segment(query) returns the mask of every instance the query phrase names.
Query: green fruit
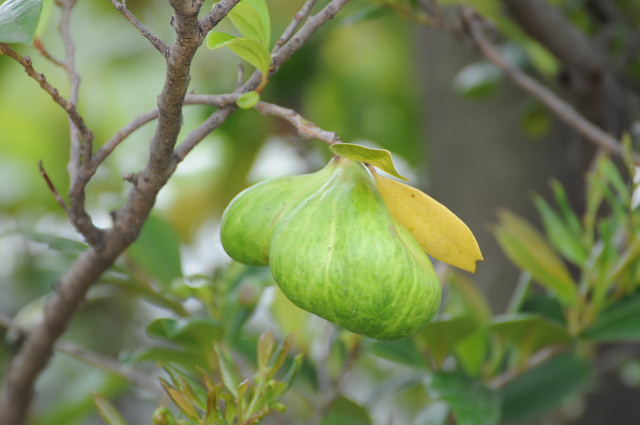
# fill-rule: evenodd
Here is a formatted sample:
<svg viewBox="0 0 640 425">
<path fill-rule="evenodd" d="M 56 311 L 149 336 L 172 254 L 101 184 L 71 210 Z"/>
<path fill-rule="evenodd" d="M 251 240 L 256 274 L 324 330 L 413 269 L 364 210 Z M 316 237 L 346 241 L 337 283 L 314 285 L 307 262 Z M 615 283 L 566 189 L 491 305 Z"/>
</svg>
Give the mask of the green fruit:
<svg viewBox="0 0 640 425">
<path fill-rule="evenodd" d="M 223 213 L 220 232 L 222 245 L 227 253 L 234 259 L 245 264 L 256 265 L 268 265 L 269 257 L 269 248 L 273 232 L 277 223 L 288 211 L 322 186 L 330 177 L 335 166 L 333 161 L 322 169 L 314 173 L 305 175 L 281 177 L 263 181 L 246 189 L 235 197 L 227 207 Z"/>
<path fill-rule="evenodd" d="M 380 339 L 395 339 L 403 337 L 418 329 L 434 316 L 440 304 L 441 290 L 430 260 L 407 230 L 393 220 L 371 177 L 361 163 L 339 158 L 333 162 L 330 179 L 303 200 L 298 196 L 293 207 L 279 221 L 271 241 L 269 261 L 274 278 L 285 295 L 298 306 L 357 333 Z"/>
</svg>

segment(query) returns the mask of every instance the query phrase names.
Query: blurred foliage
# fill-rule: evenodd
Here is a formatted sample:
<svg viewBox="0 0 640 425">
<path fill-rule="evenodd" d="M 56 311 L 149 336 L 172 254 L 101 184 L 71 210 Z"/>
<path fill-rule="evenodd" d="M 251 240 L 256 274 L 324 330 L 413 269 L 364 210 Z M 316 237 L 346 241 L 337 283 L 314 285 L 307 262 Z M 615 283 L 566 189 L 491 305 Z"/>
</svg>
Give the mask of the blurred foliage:
<svg viewBox="0 0 640 425">
<path fill-rule="evenodd" d="M 553 199 L 533 196 L 544 230 L 509 211 L 501 211 L 494 233 L 503 250 L 522 273 L 507 312 L 497 313 L 468 275 L 445 271 L 445 299 L 438 317 L 413 336 L 394 342 L 369 340 L 342 330 L 294 306 L 275 286 L 268 270 L 229 262 L 217 241 L 217 220 L 229 200 L 248 184 L 271 175 L 300 172 L 317 167 L 330 152 L 299 141 L 289 126 L 250 110 L 236 113 L 191 154 L 162 193 L 136 244 L 94 286 L 65 339 L 118 359 L 121 368 L 162 379 L 163 391 L 137 388 L 117 374 L 58 355 L 43 376 L 32 424 L 92 424 L 98 413 L 108 423 L 202 424 L 298 423 L 341 424 L 397 423 L 432 424 L 490 424 L 530 422 L 560 409 L 571 418 L 567 403 L 584 396 L 600 374 L 595 358 L 602 345 L 640 341 L 640 175 L 629 158 L 621 163 L 600 155 L 585 178 L 586 211 L 575 211 L 561 183 L 552 180 Z M 414 60 L 413 30 L 404 18 L 425 19 L 410 0 L 364 1 L 355 1 L 290 60 L 268 84 L 261 98 L 291 107 L 324 128 L 337 132 L 346 141 L 366 140 L 405 159 L 407 169 L 420 174 L 426 170 L 420 93 Z M 79 240 L 36 171 L 39 159 L 63 194 L 67 186 L 68 126 L 65 115 L 12 61 L 0 56 L 0 241 L 1 309 L 26 328 L 39 320 L 43 302 L 58 278 L 87 246 Z M 107 2 L 80 2 L 74 11 L 73 32 L 78 41 L 78 65 L 83 77 L 80 107 L 101 145 L 137 114 L 152 109 L 163 79 L 162 59 Z M 119 207 L 129 186 L 121 177 L 140 168 L 146 159 L 151 124 L 129 137 L 94 177 L 88 191 L 88 207 L 100 225 L 109 225 L 109 211 Z M 446 0 L 443 5 L 471 4 L 494 22 L 507 39 L 501 49 L 510 62 L 550 81 L 561 67 L 553 56 L 506 17 L 498 0 L 482 1 Z M 239 58 L 225 49 L 203 50 L 193 63 L 193 91 L 201 93 L 227 93 L 235 88 Z M 451 80 L 459 94 L 481 102 L 499 90 L 504 76 L 488 62 L 469 63 Z M 283 30 L 302 2 L 268 0 L 271 32 L 262 25 L 223 21 L 220 31 L 251 36 L 267 45 Z M 169 8 L 148 0 L 129 0 L 128 6 L 163 38 L 170 41 Z M 48 0 L 37 36 L 56 57 L 64 54 L 56 29 L 60 11 Z M 539 139 L 549 131 L 552 117 L 532 99 L 522 109 L 522 130 Z M 598 26 L 580 1 L 553 0 L 587 35 Z M 33 57 L 34 65 L 65 93 L 68 88 L 63 72 L 39 56 L 32 47 L 14 45 L 17 50 Z M 186 108 L 184 135 L 212 111 L 203 105 Z M 17 349 L 21 338 L 5 331 L 0 357 L 2 366 Z M 633 41 L 629 28 L 619 28 L 612 53 L 623 55 Z M 638 360 L 623 363 L 621 373 L 637 388 L 640 384 Z M 640 6 L 635 1 L 617 1 L 631 23 L 640 21 Z M 640 77 L 640 59 L 620 72 Z"/>
</svg>

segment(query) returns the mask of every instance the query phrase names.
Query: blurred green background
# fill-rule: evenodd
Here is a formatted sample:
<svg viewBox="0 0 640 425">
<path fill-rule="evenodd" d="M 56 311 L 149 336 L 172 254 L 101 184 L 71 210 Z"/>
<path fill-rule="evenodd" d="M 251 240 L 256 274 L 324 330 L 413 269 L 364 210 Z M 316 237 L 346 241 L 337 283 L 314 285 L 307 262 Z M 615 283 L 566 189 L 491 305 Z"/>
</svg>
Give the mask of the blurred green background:
<svg viewBox="0 0 640 425">
<path fill-rule="evenodd" d="M 414 184 L 444 203 L 472 228 L 486 257 L 473 281 L 486 297 L 488 315 L 505 312 L 520 274 L 499 248 L 491 230 L 502 207 L 538 222 L 530 195 L 535 192 L 549 198 L 551 178 L 562 182 L 576 211 L 585 208 L 584 179 L 595 150 L 559 122 L 534 100 L 503 81 L 504 77 L 461 38 L 414 23 L 401 12 L 413 2 L 354 1 L 284 65 L 262 95 L 265 100 L 294 109 L 319 126 L 338 133 L 343 140 L 391 150 L 401 172 Z M 287 394 L 288 413 L 268 419 L 269 423 L 315 423 L 311 400 L 327 385 L 313 376 L 339 377 L 353 347 L 350 337 L 292 306 L 273 287 L 268 271 L 232 264 L 221 247 L 217 230 L 221 213 L 233 196 L 250 184 L 271 176 L 308 172 L 322 166 L 331 154 L 322 142 L 301 140 L 287 123 L 251 110 L 237 112 L 193 151 L 160 194 L 157 205 L 138 242 L 92 290 L 65 338 L 155 375 L 163 353 L 146 351 L 154 338 L 145 327 L 155 319 L 188 317 L 208 309 L 209 316 L 224 323 L 223 331 L 237 352 L 253 352 L 257 333 L 268 328 L 280 337 L 297 333 L 297 348 L 311 356 L 302 369 L 299 386 Z M 68 124 L 62 110 L 12 61 L 0 55 L 0 299 L 0 311 L 27 327 L 38 319 L 43 300 L 84 245 L 49 192 L 36 167 L 40 159 L 60 192 L 67 190 Z M 100 146 L 135 116 L 153 108 L 164 79 L 162 59 L 108 1 L 79 1 L 74 11 L 72 27 L 82 81 L 79 107 Z M 372 354 L 362 357 L 342 390 L 351 400 L 339 397 L 321 424 L 360 424 L 447 423 L 448 409 L 436 403 L 427 406 L 423 379 L 415 376 L 415 351 L 368 342 Z M 153 391 L 132 388 L 124 379 L 58 353 L 38 384 L 33 424 L 100 424 L 89 391 L 111 397 L 131 423 L 147 423 L 159 397 Z M 110 225 L 110 212 L 122 206 L 130 185 L 121 178 L 144 165 L 154 124 L 149 124 L 129 137 L 102 166 L 88 187 L 87 206 L 99 227 Z M 499 1 L 446 3 L 472 3 L 489 15 L 507 38 L 500 41 L 501 51 L 517 65 L 566 93 L 561 77 L 565 66 L 509 19 Z M 229 93 L 235 88 L 239 58 L 224 49 L 212 51 L 202 48 L 193 64 L 191 90 L 196 93 Z M 621 404 L 639 395 L 638 361 L 625 366 L 627 380 L 605 377 L 603 385 L 611 385 L 617 397 L 603 396 L 593 403 L 623 421 L 633 417 Z M 550 414 L 543 408 L 521 416 L 523 423 L 598 423 L 579 418 L 587 412 L 583 399 L 567 390 L 568 398 L 561 398 L 560 412 Z M 150 28 L 167 42 L 172 40 L 169 5 L 154 0 L 128 0 L 128 7 Z M 555 0 L 554 4 L 584 32 L 594 37 L 601 29 L 586 1 Z M 39 37 L 55 56 L 62 56 L 63 48 L 56 29 L 60 11 L 47 1 Z M 274 34 L 280 34 L 301 5 L 300 1 L 268 0 Z M 15 47 L 33 58 L 35 67 L 66 94 L 68 88 L 65 73 L 42 58 L 32 47 Z M 627 25 L 618 28 L 622 45 L 637 37 L 640 9 L 637 1 L 612 2 L 626 14 Z M 581 363 L 561 358 L 548 370 L 571 370 L 581 392 L 589 385 Z M 213 112 L 211 106 L 185 107 L 183 136 Z M 4 364 L 20 342 L 9 333 L 0 349 L 0 364 Z M 630 77 L 640 84 L 640 69 L 637 58 L 629 63 Z M 234 32 L 228 21 L 220 29 Z"/>
</svg>

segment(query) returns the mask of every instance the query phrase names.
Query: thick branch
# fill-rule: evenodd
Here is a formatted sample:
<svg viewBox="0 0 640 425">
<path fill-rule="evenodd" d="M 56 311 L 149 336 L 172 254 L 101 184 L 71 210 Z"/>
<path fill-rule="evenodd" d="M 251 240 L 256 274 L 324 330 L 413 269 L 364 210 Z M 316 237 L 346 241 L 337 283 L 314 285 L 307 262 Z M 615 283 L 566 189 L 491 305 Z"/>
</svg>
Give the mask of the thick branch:
<svg viewBox="0 0 640 425">
<path fill-rule="evenodd" d="M 574 26 L 554 5 L 542 0 L 502 0 L 511 15 L 526 32 L 546 47 L 562 62 L 568 66 L 590 72 L 598 71 L 606 66 L 606 62 L 601 54 L 583 33 Z"/>
<path fill-rule="evenodd" d="M 183 157 L 173 151 L 181 125 L 182 117 L 182 107 L 190 79 L 189 70 L 192 58 L 203 40 L 206 33 L 197 18 L 202 1 L 189 1 L 169 0 L 176 12 L 173 22 L 177 38 L 169 50 L 164 88 L 158 99 L 159 118 L 156 132 L 151 142 L 151 149 L 147 165 L 135 181 L 135 185 L 130 192 L 125 206 L 114 214 L 114 226 L 105 235 L 101 244 L 90 248 L 80 256 L 58 283 L 56 291 L 45 304 L 43 321 L 29 334 L 9 368 L 0 399 L 0 425 L 16 425 L 24 422 L 25 415 L 33 394 L 33 388 L 36 378 L 46 366 L 51 355 L 55 342 L 63 332 L 89 287 L 112 265 L 115 260 L 137 237 L 154 204 L 157 195 L 178 164 L 197 142 L 187 145 L 187 150 L 181 145 Z M 316 16 L 308 20 L 296 36 L 286 44 L 274 70 L 296 51 L 322 23 L 333 17 L 348 0 L 333 0 Z M 194 134 L 201 132 L 201 138 L 220 125 L 236 108 L 228 106 L 215 112 Z M 239 0 L 221 0 L 204 22 L 204 28 L 213 27 Z M 259 84 L 259 74 L 256 82 L 254 78 L 242 89 L 247 92 Z"/>
<path fill-rule="evenodd" d="M 623 152 L 622 146 L 615 138 L 587 120 L 570 104 L 558 96 L 546 87 L 517 68 L 508 63 L 485 36 L 482 29 L 482 18 L 470 9 L 464 9 L 463 18 L 467 26 L 470 37 L 485 57 L 497 66 L 518 86 L 541 102 L 561 120 L 576 130 L 586 139 L 610 153 L 621 156 Z M 636 158 L 636 162 L 640 164 L 640 158 Z"/>
<path fill-rule="evenodd" d="M 116 360 L 98 353 L 79 346 L 70 342 L 62 341 L 57 341 L 54 346 L 55 350 L 74 358 L 84 363 L 115 374 L 121 376 L 140 388 L 145 388 L 151 391 L 162 394 L 159 384 L 144 374 L 137 371 L 125 368 Z M 10 318 L 0 313 L 0 327 L 4 327 L 18 333 L 23 337 L 29 335 L 29 330 L 24 328 L 16 323 Z"/>
<path fill-rule="evenodd" d="M 540 0 L 503 0 L 506 7 L 518 24 L 531 36 L 547 48 L 565 66 L 564 83 L 570 89 L 574 102 L 582 114 L 607 131 L 618 137 L 629 128 L 631 121 L 631 106 L 628 94 L 623 86 L 622 80 L 615 72 L 612 60 L 601 46 L 593 41 L 567 18 L 561 12 L 558 8 L 546 1 Z"/>
<path fill-rule="evenodd" d="M 144 26 L 126 6 L 126 4 L 118 0 L 110 0 L 114 6 L 146 39 L 165 57 L 168 55 L 169 47 L 168 45 Z"/>
</svg>

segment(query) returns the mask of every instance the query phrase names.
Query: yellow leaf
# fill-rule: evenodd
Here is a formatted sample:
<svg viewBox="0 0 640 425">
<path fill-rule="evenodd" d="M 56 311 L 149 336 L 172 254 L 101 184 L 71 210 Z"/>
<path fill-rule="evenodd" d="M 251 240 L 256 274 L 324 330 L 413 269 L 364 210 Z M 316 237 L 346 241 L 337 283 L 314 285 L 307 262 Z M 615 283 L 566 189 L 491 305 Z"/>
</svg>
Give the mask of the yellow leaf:
<svg viewBox="0 0 640 425">
<path fill-rule="evenodd" d="M 476 272 L 476 262 L 483 259 L 479 246 L 472 232 L 459 218 L 443 205 L 419 190 L 397 181 L 382 176 L 376 173 L 375 176 L 378 187 L 393 217 L 402 225 L 408 229 L 421 246 L 425 252 L 439 260 L 468 271 Z"/>
</svg>

